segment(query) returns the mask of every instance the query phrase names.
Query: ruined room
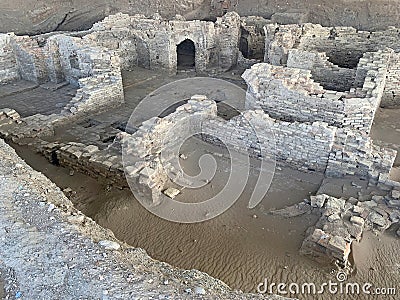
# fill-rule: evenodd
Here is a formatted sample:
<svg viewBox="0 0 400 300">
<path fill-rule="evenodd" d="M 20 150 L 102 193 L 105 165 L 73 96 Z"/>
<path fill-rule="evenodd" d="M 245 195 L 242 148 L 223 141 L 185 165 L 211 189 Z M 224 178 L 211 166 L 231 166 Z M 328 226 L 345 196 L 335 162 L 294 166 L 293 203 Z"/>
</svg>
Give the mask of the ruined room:
<svg viewBox="0 0 400 300">
<path fill-rule="evenodd" d="M 0 6 L 0 299 L 398 299 L 400 276 L 400 25 L 400 4 L 397 0 L 335 1 L 314 0 L 301 2 L 222 0 L 130 1 L 14 1 L 2 0 Z"/>
</svg>

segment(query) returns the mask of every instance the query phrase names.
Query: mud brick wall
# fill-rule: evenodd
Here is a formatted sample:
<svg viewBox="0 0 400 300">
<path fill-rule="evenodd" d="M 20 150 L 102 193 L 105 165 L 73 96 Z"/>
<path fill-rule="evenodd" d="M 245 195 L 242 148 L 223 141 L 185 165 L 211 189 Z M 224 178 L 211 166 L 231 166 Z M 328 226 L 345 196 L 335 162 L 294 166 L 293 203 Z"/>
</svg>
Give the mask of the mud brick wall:
<svg viewBox="0 0 400 300">
<path fill-rule="evenodd" d="M 383 181 L 388 179 L 389 173 L 393 165 L 397 152 L 394 150 L 381 148 L 373 144 L 372 140 L 366 135 L 358 131 L 353 131 L 346 129 L 339 129 L 335 138 L 335 142 L 333 146 L 326 172 L 327 175 L 337 177 L 347 175 L 357 175 L 366 178 L 371 178 Z"/>
<path fill-rule="evenodd" d="M 19 72 L 22 79 L 38 83 L 43 83 L 47 81 L 48 77 L 47 68 L 44 55 L 43 50 L 36 40 L 28 36 L 12 36 L 12 44 L 13 50 L 16 56 L 16 60 Z"/>
<path fill-rule="evenodd" d="M 266 36 L 265 50 L 266 52 L 264 61 L 276 65 L 286 65 L 291 48 L 303 51 L 324 53 L 330 62 L 339 67 L 345 68 L 350 70 L 356 68 L 360 59 L 366 52 L 375 52 L 389 48 L 394 50 L 389 64 L 385 90 L 382 100 L 382 106 L 398 106 L 400 97 L 399 85 L 400 79 L 400 65 L 399 61 L 400 45 L 400 28 L 389 27 L 387 30 L 373 32 L 359 31 L 351 27 L 324 27 L 315 24 L 293 25 L 283 25 L 269 24 L 264 28 Z M 334 81 L 335 76 L 331 77 Z M 313 78 L 317 79 L 317 75 Z"/>
<path fill-rule="evenodd" d="M 5 83 L 13 81 L 19 79 L 20 77 L 17 66 L 16 58 L 11 43 L 11 35 L 7 34 L 0 34 L 0 83 Z"/>
<path fill-rule="evenodd" d="M 50 162 L 87 174 L 95 178 L 105 178 L 113 182 L 117 185 L 123 187 L 127 186 L 120 154 L 109 150 L 108 149 L 100 150 L 97 146 L 71 142 L 69 143 L 47 143 L 42 145 L 40 151 Z"/>
<path fill-rule="evenodd" d="M 301 50 L 320 52 L 325 52 L 331 62 L 339 66 L 350 68 L 356 68 L 358 61 L 366 52 L 374 52 L 387 48 L 391 48 L 396 52 L 400 52 L 400 42 L 399 38 L 400 29 L 391 27 L 386 30 L 373 32 L 359 31 L 351 27 L 324 27 L 320 25 L 307 23 L 302 25 L 284 25 L 270 24 L 265 27 L 266 35 L 266 61 L 272 64 L 283 65 L 287 62 L 288 50 L 293 48 Z"/>
<path fill-rule="evenodd" d="M 326 91 L 321 85 L 313 81 L 309 70 L 279 67 L 266 64 L 256 64 L 250 70 L 246 70 L 243 76 L 249 87 L 249 91 L 256 103 L 248 103 L 247 108 L 261 108 L 272 117 L 278 119 L 286 121 L 310 122 L 321 121 L 334 126 L 341 126 L 344 118 L 344 103 L 342 100 L 344 93 L 334 91 L 330 92 Z"/>
<path fill-rule="evenodd" d="M 288 121 L 310 122 L 321 121 L 337 127 L 348 127 L 369 133 L 374 119 L 375 113 L 379 106 L 385 86 L 387 70 L 392 51 L 384 52 L 365 53 L 358 66 L 357 70 L 340 71 L 335 75 L 345 74 L 353 87 L 346 92 L 325 89 L 323 86 L 313 80 L 313 72 L 324 79 L 328 80 L 321 71 L 324 56 L 309 52 L 290 50 L 288 65 L 301 68 L 293 68 L 269 65 L 264 63 L 255 65 L 242 75 L 248 85 L 248 91 L 252 97 L 247 98 L 246 108 L 251 109 L 261 108 L 273 118 Z M 331 73 L 332 71 L 328 62 L 327 73 Z"/>
<path fill-rule="evenodd" d="M 259 59 L 263 60 L 265 53 L 265 37 L 264 26 L 271 23 L 271 21 L 267 19 L 257 16 L 249 16 L 245 17 L 241 17 L 241 26 L 240 49 L 241 51 L 246 58 L 253 59 Z"/>
<path fill-rule="evenodd" d="M 224 70 L 236 65 L 238 56 L 238 49 L 240 30 L 240 17 L 235 13 L 229 13 L 215 22 L 197 21 L 185 21 L 178 17 L 174 20 L 168 21 L 163 20 L 157 15 L 150 19 L 140 15 L 131 16 L 123 14 L 118 14 L 107 17 L 101 22 L 95 24 L 92 29 L 92 33 L 88 34 L 85 39 L 94 41 L 100 45 L 116 51 L 120 57 L 123 69 L 128 69 L 134 66 L 139 66 L 150 69 L 165 68 L 173 71 L 177 70 L 177 46 L 186 39 L 190 39 L 195 45 L 195 52 L 196 71 L 203 72 L 210 67 L 216 67 Z"/>
<path fill-rule="evenodd" d="M 343 92 L 348 91 L 353 87 L 353 83 L 356 75 L 356 70 L 339 67 L 328 61 L 328 58 L 325 53 L 312 52 L 295 49 L 290 49 L 288 55 L 287 67 L 311 70 L 312 77 L 314 81 L 320 83 L 325 89 Z"/>
<path fill-rule="evenodd" d="M 400 53 L 394 53 L 391 58 L 388 72 L 386 80 L 386 84 L 384 92 L 382 99 L 381 106 L 386 107 L 400 106 Z"/>
<path fill-rule="evenodd" d="M 278 161 L 283 162 L 294 168 L 304 171 L 310 170 L 324 172 L 326 167 L 336 131 L 336 128 L 329 126 L 325 123 L 316 122 L 312 124 L 298 123 L 299 122 L 291 123 L 272 119 L 268 115 L 261 111 L 246 111 L 244 114 L 248 120 L 252 120 L 252 124 L 256 123 L 254 132 L 247 122 L 237 120 L 243 117 L 238 116 L 228 121 L 223 120 L 206 122 L 203 123 L 203 131 L 209 134 L 204 135 L 204 139 L 210 142 L 220 145 L 220 140 L 211 138 L 210 136 L 223 136 L 228 145 L 240 152 L 247 154 L 254 157 L 261 157 L 274 158 Z M 241 147 L 242 143 L 246 147 Z"/>
<path fill-rule="evenodd" d="M 73 85 L 78 86 L 77 92 L 74 98 L 63 108 L 64 116 L 68 117 L 71 113 L 75 115 L 89 111 L 94 112 L 98 112 L 107 107 L 120 104 L 124 102 L 124 98 L 120 62 L 118 55 L 112 50 L 92 44 L 87 41 L 83 42 L 82 38 L 59 34 L 54 35 L 34 37 L 8 35 L 15 55 L 19 73 L 23 79 L 39 83 L 43 83 L 49 81 L 58 83 L 66 81 Z"/>
</svg>

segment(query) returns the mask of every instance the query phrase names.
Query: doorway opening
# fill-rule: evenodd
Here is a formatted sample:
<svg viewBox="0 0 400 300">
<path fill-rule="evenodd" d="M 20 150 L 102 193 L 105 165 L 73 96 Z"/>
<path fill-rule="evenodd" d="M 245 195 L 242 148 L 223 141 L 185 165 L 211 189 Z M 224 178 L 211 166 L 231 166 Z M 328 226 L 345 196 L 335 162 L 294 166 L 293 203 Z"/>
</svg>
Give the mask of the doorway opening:
<svg viewBox="0 0 400 300">
<path fill-rule="evenodd" d="M 177 47 L 177 66 L 178 70 L 191 69 L 195 68 L 195 45 L 193 41 L 189 39 L 187 39 L 180 43 Z"/>
</svg>

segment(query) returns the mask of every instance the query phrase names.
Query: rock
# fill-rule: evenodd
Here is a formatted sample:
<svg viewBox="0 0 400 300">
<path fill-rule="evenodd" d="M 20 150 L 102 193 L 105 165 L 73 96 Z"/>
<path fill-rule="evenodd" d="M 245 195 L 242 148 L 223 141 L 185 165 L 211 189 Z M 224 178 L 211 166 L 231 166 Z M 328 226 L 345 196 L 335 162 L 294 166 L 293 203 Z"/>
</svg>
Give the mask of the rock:
<svg viewBox="0 0 400 300">
<path fill-rule="evenodd" d="M 400 228 L 399 228 L 396 233 L 397 233 L 397 234 L 400 238 Z"/>
<path fill-rule="evenodd" d="M 175 188 L 170 188 L 166 189 L 163 193 L 170 198 L 173 199 L 178 195 L 180 194 L 180 190 L 179 190 Z"/>
<path fill-rule="evenodd" d="M 343 237 L 337 236 L 333 236 L 329 241 L 328 245 L 329 249 L 333 251 L 335 257 L 342 260 L 343 261 L 347 260 L 348 256 L 350 252 L 350 243 L 346 242 Z"/>
<path fill-rule="evenodd" d="M 400 212 L 398 211 L 394 211 L 390 213 L 390 217 L 389 217 L 392 222 L 396 223 L 400 222 Z"/>
<path fill-rule="evenodd" d="M 359 213 L 361 214 L 364 210 L 364 208 L 360 206 L 356 205 L 353 207 L 353 212 L 355 213 Z"/>
<path fill-rule="evenodd" d="M 374 195 L 373 197 L 372 195 L 372 200 L 376 202 L 380 202 L 385 198 L 382 196 Z"/>
<path fill-rule="evenodd" d="M 340 199 L 331 197 L 326 201 L 326 208 L 329 209 L 337 210 L 339 211 L 344 208 L 345 204 L 346 201 L 344 199 Z"/>
<path fill-rule="evenodd" d="M 77 216 L 69 216 L 67 219 L 69 223 L 76 224 L 82 224 L 85 220 L 85 216 L 83 215 L 79 215 Z"/>
<path fill-rule="evenodd" d="M 314 207 L 322 208 L 324 206 L 325 202 L 325 201 L 328 197 L 327 195 L 323 194 L 321 195 L 311 196 L 310 198 L 311 202 L 311 206 Z"/>
<path fill-rule="evenodd" d="M 108 240 L 101 240 L 103 241 L 99 241 L 99 245 L 105 248 L 105 250 L 119 250 L 121 246 L 116 242 Z"/>
<path fill-rule="evenodd" d="M 360 241 L 362 236 L 363 231 L 363 227 L 355 224 L 351 225 L 345 225 L 347 226 L 347 230 L 351 237 L 355 238 L 358 241 Z"/>
<path fill-rule="evenodd" d="M 50 212 L 54 210 L 55 209 L 55 205 L 51 203 L 48 208 L 48 212 Z"/>
<path fill-rule="evenodd" d="M 396 199 L 400 199 L 400 191 L 398 190 L 392 190 L 391 197 L 392 195 L 392 198 Z"/>
<path fill-rule="evenodd" d="M 258 216 L 254 214 L 252 217 L 255 219 L 259 217 Z"/>
<path fill-rule="evenodd" d="M 206 293 L 205 289 L 202 287 L 195 287 L 194 292 L 195 294 L 200 295 L 205 295 Z"/>
<path fill-rule="evenodd" d="M 334 222 L 341 219 L 339 215 L 340 214 L 334 213 L 336 214 L 333 214 L 329 216 L 328 217 L 328 221 L 330 222 Z"/>
<path fill-rule="evenodd" d="M 357 225 L 362 226 L 364 226 L 365 220 L 362 218 L 357 216 L 353 216 L 350 218 L 350 222 Z"/>
<path fill-rule="evenodd" d="M 385 227 L 387 224 L 387 220 L 379 214 L 375 212 L 371 212 L 368 218 L 372 223 L 381 227 Z"/>
<path fill-rule="evenodd" d="M 389 200 L 388 204 L 393 207 L 400 207 L 400 200 Z"/>
</svg>

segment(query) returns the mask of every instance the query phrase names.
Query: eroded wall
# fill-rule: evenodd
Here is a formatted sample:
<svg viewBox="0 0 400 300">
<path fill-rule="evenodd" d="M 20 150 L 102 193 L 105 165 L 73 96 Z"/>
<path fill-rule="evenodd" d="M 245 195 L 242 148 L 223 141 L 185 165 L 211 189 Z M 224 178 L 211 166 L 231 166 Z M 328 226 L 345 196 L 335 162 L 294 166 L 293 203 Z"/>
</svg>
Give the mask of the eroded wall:
<svg viewBox="0 0 400 300">
<path fill-rule="evenodd" d="M 368 134 L 371 129 L 375 114 L 379 106 L 385 85 L 386 76 L 391 52 L 382 52 L 366 53 L 354 72 L 345 72 L 352 83 L 346 92 L 326 89 L 320 84 L 314 80 L 314 74 L 326 84 L 334 70 L 327 62 L 327 68 L 323 73 L 324 67 L 321 63 L 321 56 L 311 52 L 300 52 L 291 50 L 287 64 L 293 67 L 276 66 L 264 63 L 255 65 L 250 69 L 246 70 L 242 76 L 248 85 L 248 91 L 251 95 L 246 104 L 248 109 L 261 108 L 273 118 L 288 121 L 310 122 L 321 121 L 340 128 L 344 127 L 362 131 Z M 339 71 L 335 76 L 339 76 L 343 72 Z"/>
<path fill-rule="evenodd" d="M 5 83 L 13 81 L 19 79 L 20 75 L 18 71 L 16 59 L 11 43 L 11 39 L 10 35 L 4 34 L 0 34 L 0 83 Z"/>
<path fill-rule="evenodd" d="M 93 26 L 93 31 L 84 38 L 116 51 L 121 58 L 123 68 L 128 69 L 134 66 L 139 66 L 151 69 L 163 68 L 175 71 L 177 67 L 177 46 L 187 38 L 195 44 L 195 60 L 197 72 L 204 72 L 210 68 L 218 68 L 226 71 L 237 64 L 240 29 L 240 17 L 235 13 L 229 13 L 215 22 L 199 21 L 186 21 L 182 19 L 167 21 L 156 15 L 150 19 L 140 15 L 130 16 L 122 14 L 117 14 L 106 18 Z"/>
<path fill-rule="evenodd" d="M 367 31 L 360 31 L 351 27 L 325 27 L 316 24 L 288 25 L 284 25 L 270 24 L 265 27 L 266 37 L 266 48 L 265 61 L 275 65 L 287 65 L 289 54 L 292 49 L 313 53 L 325 53 L 329 61 L 339 68 L 355 69 L 363 55 L 368 52 L 375 52 L 389 48 L 394 50 L 388 70 L 388 76 L 386 80 L 386 87 L 382 97 L 382 106 L 391 106 L 400 105 L 399 64 L 400 41 L 399 36 L 400 32 L 400 28 L 390 27 L 385 30 L 371 32 Z"/>
</svg>

